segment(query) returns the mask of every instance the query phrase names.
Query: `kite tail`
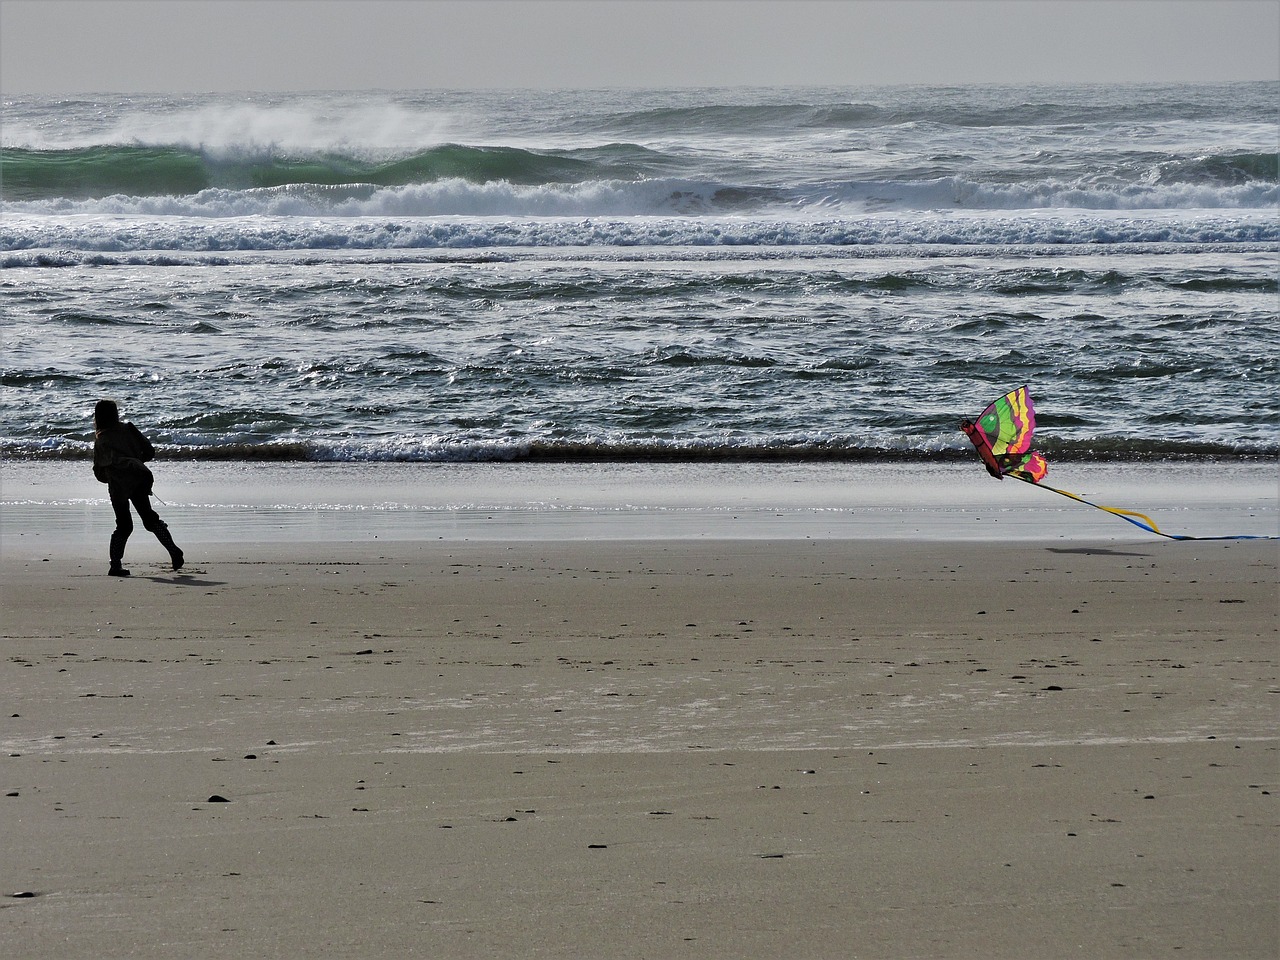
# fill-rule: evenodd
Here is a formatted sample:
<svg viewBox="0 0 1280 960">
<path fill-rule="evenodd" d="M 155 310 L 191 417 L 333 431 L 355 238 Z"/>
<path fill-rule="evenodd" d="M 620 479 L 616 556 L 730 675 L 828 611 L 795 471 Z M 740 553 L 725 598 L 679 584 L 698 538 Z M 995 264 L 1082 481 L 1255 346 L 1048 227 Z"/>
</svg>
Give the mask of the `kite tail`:
<svg viewBox="0 0 1280 960">
<path fill-rule="evenodd" d="M 1145 515 L 1137 512 L 1101 505 L 1088 500 L 1074 493 L 1037 482 L 1031 478 L 1013 474 L 1023 481 L 1111 514 L 1149 532 L 1168 539 L 1180 541 L 1193 540 L 1271 540 L 1279 538 L 1273 536 L 1257 535 L 1195 536 L 1165 533 L 1159 529 L 1155 522 Z"/>
</svg>

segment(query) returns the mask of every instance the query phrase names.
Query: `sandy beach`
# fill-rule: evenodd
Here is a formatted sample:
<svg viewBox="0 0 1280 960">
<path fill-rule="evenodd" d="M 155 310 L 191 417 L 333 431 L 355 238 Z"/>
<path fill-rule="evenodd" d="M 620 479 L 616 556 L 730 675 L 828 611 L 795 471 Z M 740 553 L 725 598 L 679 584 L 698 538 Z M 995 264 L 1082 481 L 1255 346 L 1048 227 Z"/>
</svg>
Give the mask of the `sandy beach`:
<svg viewBox="0 0 1280 960">
<path fill-rule="evenodd" d="M 0 647 L 0 960 L 1280 960 L 1280 357 L 1276 3 L 458 3 L 40 3 L 0 0 Z M 93 469 L 139 492 L 149 462 L 158 517 L 143 502 L 129 542 Z"/>
<path fill-rule="evenodd" d="M 1036 957 L 1274 957 L 1278 951 L 1276 546 L 1272 543 L 1016 542 L 827 539 L 203 543 L 179 575 L 164 569 L 158 547 L 140 531 L 130 545 L 131 579 L 106 578 L 96 542 L 51 550 L 9 537 L 4 547 L 4 835 L 0 947 L 8 957 Z"/>
</svg>

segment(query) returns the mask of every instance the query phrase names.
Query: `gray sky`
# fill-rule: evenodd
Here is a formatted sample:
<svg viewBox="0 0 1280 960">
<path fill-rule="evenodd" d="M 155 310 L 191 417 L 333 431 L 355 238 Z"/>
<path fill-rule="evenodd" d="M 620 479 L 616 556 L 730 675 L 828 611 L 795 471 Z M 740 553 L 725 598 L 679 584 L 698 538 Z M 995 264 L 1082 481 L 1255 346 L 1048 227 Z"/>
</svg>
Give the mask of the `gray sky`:
<svg viewBox="0 0 1280 960">
<path fill-rule="evenodd" d="M 0 0 L 0 93 L 269 91 L 314 89 L 531 87 L 535 88 L 732 85 L 1280 79 L 1280 0 Z"/>
</svg>

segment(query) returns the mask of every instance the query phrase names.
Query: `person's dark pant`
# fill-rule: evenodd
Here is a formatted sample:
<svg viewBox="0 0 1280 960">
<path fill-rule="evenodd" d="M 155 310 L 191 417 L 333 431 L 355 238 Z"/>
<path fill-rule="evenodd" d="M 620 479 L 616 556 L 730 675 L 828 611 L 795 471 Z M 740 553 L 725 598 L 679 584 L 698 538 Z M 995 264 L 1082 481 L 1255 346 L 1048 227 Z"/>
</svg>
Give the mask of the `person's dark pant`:
<svg viewBox="0 0 1280 960">
<path fill-rule="evenodd" d="M 110 500 L 116 519 L 116 527 L 111 536 L 109 549 L 111 562 L 116 565 L 122 560 L 127 542 L 134 528 L 130 505 L 136 510 L 144 528 L 154 533 L 161 544 L 172 552 L 176 548 L 166 525 L 151 506 L 148 494 L 139 488 L 111 481 L 108 486 Z"/>
</svg>

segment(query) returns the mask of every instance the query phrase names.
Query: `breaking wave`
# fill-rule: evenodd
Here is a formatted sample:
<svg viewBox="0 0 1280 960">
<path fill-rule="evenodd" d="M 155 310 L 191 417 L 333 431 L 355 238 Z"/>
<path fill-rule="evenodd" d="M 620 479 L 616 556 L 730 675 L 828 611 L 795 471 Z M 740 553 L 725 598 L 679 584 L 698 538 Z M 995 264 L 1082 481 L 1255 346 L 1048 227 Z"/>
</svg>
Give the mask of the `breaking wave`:
<svg viewBox="0 0 1280 960">
<path fill-rule="evenodd" d="M 165 251 L 209 254 L 238 252 L 424 250 L 557 247 L 804 247 L 811 246 L 1173 244 L 1222 243 L 1267 245 L 1280 242 L 1280 223 L 1266 210 L 1235 215 L 1210 212 L 1195 216 L 1176 213 L 1142 216 L 1060 212 L 973 216 L 953 215 L 849 216 L 818 219 L 739 217 L 356 217 L 352 218 L 264 216 L 218 218 L 135 216 L 5 217 L 0 226 L 0 266 L 51 266 L 85 262 L 85 253 L 118 255 Z"/>
</svg>

